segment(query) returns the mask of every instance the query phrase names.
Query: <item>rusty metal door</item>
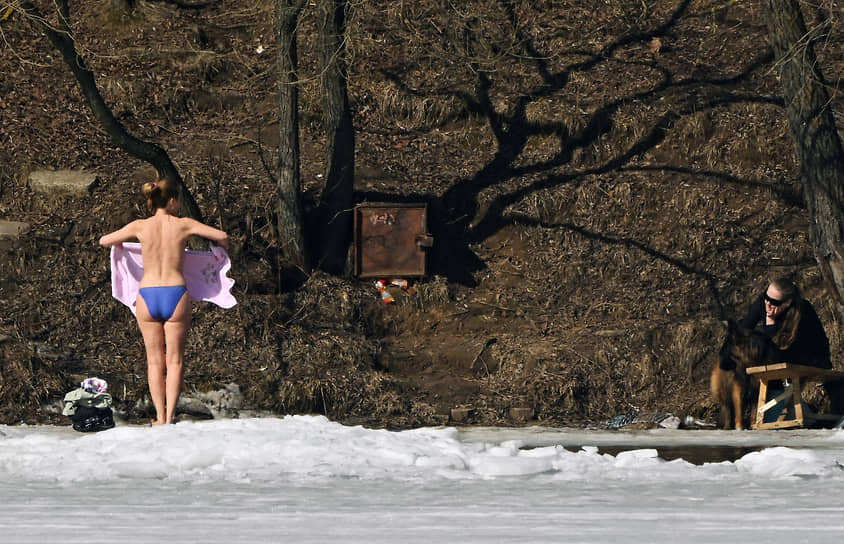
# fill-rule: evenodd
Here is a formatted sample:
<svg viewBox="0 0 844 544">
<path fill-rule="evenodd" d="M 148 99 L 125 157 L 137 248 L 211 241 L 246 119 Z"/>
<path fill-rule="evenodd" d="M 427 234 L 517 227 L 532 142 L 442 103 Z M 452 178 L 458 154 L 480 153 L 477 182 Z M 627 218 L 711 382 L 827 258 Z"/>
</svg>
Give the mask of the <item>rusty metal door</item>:
<svg viewBox="0 0 844 544">
<path fill-rule="evenodd" d="M 423 277 L 426 273 L 426 247 L 432 246 L 433 240 L 427 231 L 427 204 L 363 203 L 355 207 L 354 220 L 355 275 L 361 278 L 412 277 Z"/>
</svg>

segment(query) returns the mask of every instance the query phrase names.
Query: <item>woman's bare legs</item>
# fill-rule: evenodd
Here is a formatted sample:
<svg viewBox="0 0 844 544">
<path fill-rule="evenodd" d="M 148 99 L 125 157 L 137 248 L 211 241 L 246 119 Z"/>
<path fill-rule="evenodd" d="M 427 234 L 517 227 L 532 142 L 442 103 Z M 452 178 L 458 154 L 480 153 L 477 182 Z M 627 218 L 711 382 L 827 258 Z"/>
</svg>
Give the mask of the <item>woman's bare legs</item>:
<svg viewBox="0 0 844 544">
<path fill-rule="evenodd" d="M 173 314 L 163 326 L 166 345 L 166 390 L 165 394 L 166 400 L 166 412 L 165 423 L 172 423 L 183 383 L 183 359 L 186 335 L 191 323 L 191 302 L 190 297 L 186 291 L 179 302 Z"/>
<path fill-rule="evenodd" d="M 156 418 L 155 423 L 160 424 L 165 423 L 165 341 L 164 328 L 162 323 L 152 318 L 142 297 L 138 295 L 136 301 L 136 316 L 139 328 L 143 338 L 146 352 L 148 384 L 152 401 L 156 411 Z"/>
<path fill-rule="evenodd" d="M 191 312 L 190 297 L 185 293 L 179 302 L 172 316 L 165 324 L 152 318 L 142 297 L 138 295 L 136 302 L 136 315 L 139 328 L 143 337 L 146 351 L 148 370 L 148 382 L 151 398 L 156 411 L 156 424 L 172 423 L 182 385 L 182 366 L 186 332 L 190 328 Z"/>
</svg>

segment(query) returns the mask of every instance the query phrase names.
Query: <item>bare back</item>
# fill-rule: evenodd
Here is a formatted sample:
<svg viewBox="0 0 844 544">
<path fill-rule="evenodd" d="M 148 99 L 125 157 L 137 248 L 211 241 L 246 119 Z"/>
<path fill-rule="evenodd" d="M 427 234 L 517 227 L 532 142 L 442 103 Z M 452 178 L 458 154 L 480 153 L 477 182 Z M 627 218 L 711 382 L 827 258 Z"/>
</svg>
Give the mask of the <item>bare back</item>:
<svg viewBox="0 0 844 544">
<path fill-rule="evenodd" d="M 191 218 L 181 218 L 159 208 L 152 217 L 134 221 L 120 229 L 101 237 L 100 244 L 109 247 L 135 238 L 140 242 L 144 267 L 144 274 L 139 287 L 170 286 L 185 285 L 183 267 L 186 244 L 189 237 L 195 235 L 214 241 L 226 249 L 228 237 L 224 231 L 211 227 Z"/>
<path fill-rule="evenodd" d="M 157 214 L 152 217 L 139 221 L 137 237 L 140 242 L 144 267 L 144 275 L 140 283 L 140 287 L 171 285 L 184 285 L 183 268 L 186 243 L 191 234 L 190 221 L 182 218 L 167 214 Z"/>
</svg>

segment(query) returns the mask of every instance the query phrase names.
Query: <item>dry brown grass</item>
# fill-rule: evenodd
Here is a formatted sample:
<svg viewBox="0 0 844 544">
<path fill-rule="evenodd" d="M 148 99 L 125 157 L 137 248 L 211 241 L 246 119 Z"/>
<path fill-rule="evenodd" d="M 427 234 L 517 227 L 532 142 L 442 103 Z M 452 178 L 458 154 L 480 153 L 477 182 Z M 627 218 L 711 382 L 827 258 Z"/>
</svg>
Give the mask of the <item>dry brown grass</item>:
<svg viewBox="0 0 844 544">
<path fill-rule="evenodd" d="M 440 423 L 453 405 L 472 405 L 475 423 L 501 423 L 510 406 L 531 406 L 540 422 L 593 422 L 632 408 L 710 413 L 705 381 L 717 343 L 719 308 L 735 317 L 771 273 L 793 274 L 822 313 L 838 363 L 843 342 L 833 307 L 825 300 L 806 236 L 805 211 L 772 189 L 793 187 L 798 171 L 784 114 L 778 106 L 740 100 L 708 107 L 710 97 L 775 95 L 778 83 L 770 65 L 737 82 L 718 84 L 743 69 L 765 40 L 757 3 L 696 0 L 655 49 L 650 39 L 608 48 L 628 35 L 655 30 L 682 3 L 629 1 L 599 3 L 535 0 L 515 3 L 515 27 L 501 2 L 486 0 L 458 3 L 373 1 L 354 4 L 349 25 L 350 92 L 358 135 L 358 165 L 383 173 L 378 198 L 437 198 L 461 182 L 473 227 L 511 194 L 490 234 L 467 247 L 485 266 L 468 274 L 479 284 L 469 289 L 435 268 L 414 297 L 399 296 L 396 305 L 383 305 L 371 284 L 317 274 L 295 293 L 277 293 L 274 182 L 256 153 L 259 133 L 270 165 L 277 139 L 271 3 L 229 3 L 188 16 L 163 2 L 142 2 L 135 20 L 105 22 L 96 16 L 98 2 L 75 6 L 81 46 L 95 68 L 105 96 L 132 131 L 170 151 L 209 220 L 232 232 L 239 305 L 229 312 L 199 306 L 187 347 L 189 388 L 208 390 L 239 381 L 252 405 L 281 411 L 325 413 L 338 419 L 405 425 Z M 22 68 L 8 54 L 0 59 L 12 92 L 4 93 L 3 162 L 14 166 L 0 173 L 0 216 L 33 222 L 33 237 L 0 249 L 0 334 L 4 334 L 0 395 L 32 414 L 31 396 L 44 400 L 63 395 L 67 375 L 103 373 L 120 393 L 118 402 L 130 406 L 145 394 L 143 353 L 132 317 L 108 297 L 106 256 L 94 245 L 100 233 L 144 214 L 134 197 L 140 163 L 113 149 L 92 122 L 61 63 Z M 314 12 L 304 12 L 300 36 L 303 178 L 309 197 L 320 192 L 323 145 Z M 90 198 L 75 200 L 34 196 L 25 185 L 27 169 L 45 167 L 97 167 L 105 181 Z M 17 27 L 3 26 L 22 54 L 44 59 L 50 48 Z M 821 48 L 821 62 L 838 74 L 841 45 L 831 34 Z M 28 346 L 34 341 L 65 348 L 67 359 L 47 360 Z M 440 227 L 465 220 L 445 205 L 430 217 Z M 488 170 L 497 152 L 513 152 L 511 163 Z M 525 147 L 510 150 L 507 137 L 525 130 Z M 840 92 L 831 107 L 842 112 Z M 667 114 L 673 121 L 655 126 Z"/>
<path fill-rule="evenodd" d="M 0 364 L 2 368 L 0 375 L 0 418 L 6 423 L 38 422 L 42 403 L 47 399 L 54 398 L 68 387 L 68 378 L 59 362 L 39 357 L 34 346 L 28 348 L 11 339 L 0 342 Z"/>
</svg>

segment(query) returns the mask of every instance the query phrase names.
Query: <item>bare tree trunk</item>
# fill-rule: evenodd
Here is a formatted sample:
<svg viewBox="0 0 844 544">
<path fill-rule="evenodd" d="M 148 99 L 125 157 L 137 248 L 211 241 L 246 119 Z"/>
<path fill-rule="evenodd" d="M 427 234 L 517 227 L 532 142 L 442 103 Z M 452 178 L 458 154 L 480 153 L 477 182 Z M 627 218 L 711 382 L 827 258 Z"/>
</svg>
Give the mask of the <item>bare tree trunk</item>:
<svg viewBox="0 0 844 544">
<path fill-rule="evenodd" d="M 57 26 L 51 25 L 41 14 L 37 7 L 32 2 L 23 2 L 20 7 L 33 22 L 39 26 L 56 49 L 60 52 L 65 63 L 74 75 L 93 114 L 115 145 L 132 156 L 145 161 L 155 167 L 160 176 L 176 183 L 180 188 L 180 199 L 182 207 L 186 214 L 201 221 L 202 216 L 198 206 L 182 180 L 179 172 L 164 149 L 155 144 L 141 140 L 129 134 L 113 114 L 99 92 L 94 75 L 88 68 L 84 60 L 75 49 L 75 44 L 69 25 L 70 12 L 67 0 L 60 0 L 58 4 L 59 10 L 59 21 Z"/>
<path fill-rule="evenodd" d="M 810 234 L 815 254 L 830 294 L 836 302 L 839 315 L 844 318 L 844 210 L 842 206 L 844 195 L 844 149 L 836 129 L 834 117 L 829 104 L 829 96 L 814 50 L 812 38 L 807 32 L 798 0 L 764 0 L 763 4 L 771 41 L 782 77 L 784 99 L 801 169 L 804 196 L 810 219 Z"/>
<path fill-rule="evenodd" d="M 110 7 L 112 15 L 118 18 L 122 18 L 129 17 L 133 13 L 136 6 L 136 0 L 110 0 Z"/>
<path fill-rule="evenodd" d="M 331 273 L 340 274 L 344 271 L 352 230 L 352 204 L 353 200 L 355 136 L 348 98 L 345 59 L 345 30 L 348 0 L 319 0 L 320 30 L 320 50 L 322 65 L 322 83 L 325 95 L 324 118 L 326 132 L 325 183 L 320 202 L 323 229 L 319 236 L 321 268 Z"/>
<path fill-rule="evenodd" d="M 302 214 L 300 198 L 300 163 L 298 97 L 298 62 L 296 32 L 300 13 L 304 5 L 305 0 L 276 0 L 275 21 L 276 40 L 278 48 L 279 141 L 279 168 L 277 180 L 277 223 L 279 238 L 279 248 L 280 268 L 303 276 L 311 272 L 304 243 Z"/>
</svg>

